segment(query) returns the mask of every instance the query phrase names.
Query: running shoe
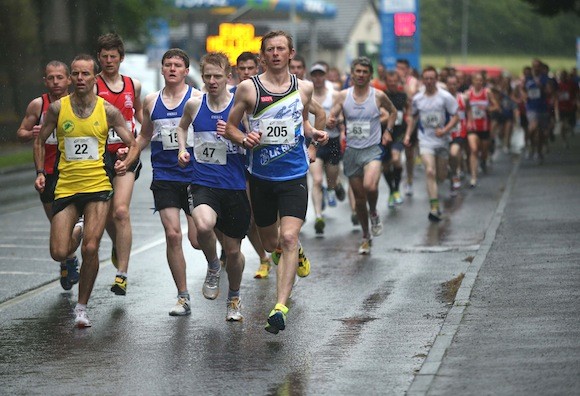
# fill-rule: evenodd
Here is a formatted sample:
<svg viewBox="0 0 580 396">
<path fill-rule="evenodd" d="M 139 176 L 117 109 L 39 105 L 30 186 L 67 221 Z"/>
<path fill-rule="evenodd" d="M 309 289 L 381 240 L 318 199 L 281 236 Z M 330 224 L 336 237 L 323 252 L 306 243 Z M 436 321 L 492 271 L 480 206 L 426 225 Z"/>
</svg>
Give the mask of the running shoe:
<svg viewBox="0 0 580 396">
<path fill-rule="evenodd" d="M 328 189 L 327 192 L 327 199 L 329 207 L 335 207 L 337 206 L 336 195 L 335 190 L 331 189 Z"/>
<path fill-rule="evenodd" d="M 456 190 L 460 189 L 461 187 L 461 181 L 460 177 L 457 176 L 452 178 L 452 188 Z"/>
<path fill-rule="evenodd" d="M 213 300 L 217 298 L 219 294 L 219 289 L 220 271 L 214 272 L 208 269 L 207 271 L 205 280 L 202 289 L 203 296 L 207 299 Z"/>
<path fill-rule="evenodd" d="M 286 319 L 288 313 L 288 309 L 285 305 L 277 303 L 272 311 L 271 311 L 267 320 L 267 325 L 265 326 L 265 330 L 273 334 L 278 334 L 280 331 L 285 329 Z"/>
<path fill-rule="evenodd" d="M 409 196 L 413 196 L 413 185 L 408 183 L 405 186 L 405 195 Z"/>
<path fill-rule="evenodd" d="M 243 317 L 241 311 L 241 301 L 239 297 L 233 297 L 232 299 L 228 299 L 226 303 L 227 307 L 227 311 L 226 318 L 227 321 L 242 321 Z"/>
<path fill-rule="evenodd" d="M 118 295 L 122 295 L 122 296 L 126 295 L 127 283 L 127 277 L 122 275 L 117 275 L 113 284 L 110 290 L 115 294 Z"/>
<path fill-rule="evenodd" d="M 91 323 L 88 317 L 86 310 L 81 308 L 75 307 L 74 312 L 75 315 L 75 319 L 74 323 L 77 328 L 81 329 L 89 327 L 91 327 Z"/>
<path fill-rule="evenodd" d="M 432 210 L 429 212 L 428 219 L 433 222 L 438 222 L 442 220 L 442 215 L 440 210 Z"/>
<path fill-rule="evenodd" d="M 354 226 L 360 225 L 359 224 L 359 222 L 358 217 L 356 213 L 352 213 L 351 216 L 351 221 L 353 225 Z"/>
<path fill-rule="evenodd" d="M 70 290 L 74 284 L 78 283 L 80 276 L 78 270 L 78 260 L 75 256 L 74 258 L 70 258 L 61 263 L 60 268 L 60 275 L 61 273 L 60 281 L 61 285 L 64 290 Z"/>
<path fill-rule="evenodd" d="M 378 236 L 382 234 L 383 228 L 380 217 L 378 213 L 373 214 L 370 215 L 371 227 L 371 232 L 374 236 Z"/>
<path fill-rule="evenodd" d="M 362 238 L 361 244 L 360 244 L 358 252 L 359 254 L 364 255 L 370 254 L 371 250 L 371 240 L 368 238 Z"/>
<path fill-rule="evenodd" d="M 315 231 L 317 235 L 322 235 L 324 232 L 325 225 L 325 221 L 324 218 L 320 217 L 317 217 L 314 225 Z"/>
<path fill-rule="evenodd" d="M 394 203 L 397 205 L 401 205 L 404 201 L 399 191 L 394 191 L 393 194 L 394 199 Z"/>
<path fill-rule="evenodd" d="M 388 207 L 390 208 L 394 208 L 395 206 L 395 201 L 394 194 L 391 193 L 389 196 L 388 201 Z"/>
<path fill-rule="evenodd" d="M 260 260 L 260 265 L 254 276 L 255 279 L 263 279 L 268 277 L 271 269 L 271 265 L 270 260 L 271 259 L 267 258 L 263 260 Z"/>
<path fill-rule="evenodd" d="M 171 309 L 169 312 L 170 317 L 171 316 L 185 316 L 190 314 L 191 312 L 190 304 L 190 300 L 184 297 L 178 297 L 178 299 L 175 305 Z"/>
<path fill-rule="evenodd" d="M 346 192 L 344 188 L 341 183 L 337 183 L 335 190 L 336 198 L 341 202 L 345 200 L 346 196 Z"/>
<path fill-rule="evenodd" d="M 111 255 L 111 261 L 114 266 L 114 267 L 118 269 L 118 260 L 115 246 L 112 246 Z"/>
<path fill-rule="evenodd" d="M 272 261 L 275 265 L 278 265 L 280 258 L 282 254 L 282 249 L 278 248 L 276 248 L 274 252 L 271 253 L 271 257 Z"/>
<path fill-rule="evenodd" d="M 308 258 L 306 257 L 303 249 L 301 245 L 299 248 L 298 255 L 298 262 L 297 275 L 300 277 L 305 277 L 309 275 L 310 273 L 310 262 Z"/>
<path fill-rule="evenodd" d="M 470 188 L 472 189 L 476 187 L 477 185 L 477 180 L 475 179 L 471 179 L 470 182 Z"/>
</svg>

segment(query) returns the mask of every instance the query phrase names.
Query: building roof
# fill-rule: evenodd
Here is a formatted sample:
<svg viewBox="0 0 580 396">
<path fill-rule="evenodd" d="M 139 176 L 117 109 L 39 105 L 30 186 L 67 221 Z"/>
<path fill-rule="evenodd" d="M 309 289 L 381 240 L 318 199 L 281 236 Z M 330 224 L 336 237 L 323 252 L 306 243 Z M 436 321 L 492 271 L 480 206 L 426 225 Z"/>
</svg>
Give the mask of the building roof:
<svg viewBox="0 0 580 396">
<path fill-rule="evenodd" d="M 342 48 L 346 42 L 347 43 L 358 20 L 366 8 L 370 6 L 369 0 L 329 0 L 328 2 L 336 5 L 337 12 L 335 18 L 317 21 L 319 48 L 334 49 Z M 296 38 L 300 49 L 300 44 L 309 43 L 311 30 L 310 31 L 311 20 L 301 20 L 295 27 Z M 292 31 L 290 21 L 277 21 L 274 28 L 286 31 Z"/>
</svg>

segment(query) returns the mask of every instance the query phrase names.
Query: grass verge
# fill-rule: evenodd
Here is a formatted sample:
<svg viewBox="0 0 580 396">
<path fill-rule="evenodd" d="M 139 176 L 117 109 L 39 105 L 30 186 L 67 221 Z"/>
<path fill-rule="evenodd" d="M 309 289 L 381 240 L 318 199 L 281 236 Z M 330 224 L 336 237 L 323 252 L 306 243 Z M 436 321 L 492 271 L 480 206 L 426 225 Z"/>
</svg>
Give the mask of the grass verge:
<svg viewBox="0 0 580 396">
<path fill-rule="evenodd" d="M 468 55 L 466 65 L 484 65 L 501 67 L 510 72 L 512 76 L 517 77 L 521 75 L 524 66 L 530 66 L 532 61 L 536 56 L 532 55 Z M 459 54 L 454 54 L 450 56 L 442 55 L 429 55 L 425 54 L 421 56 L 421 66 L 432 65 L 439 68 L 449 65 L 459 65 L 463 64 L 463 57 Z M 549 65 L 552 72 L 558 72 L 563 69 L 569 70 L 577 65 L 575 57 L 553 56 L 537 56 L 544 62 Z"/>
<path fill-rule="evenodd" d="M 3 169 L 23 165 L 30 164 L 32 167 L 34 162 L 33 159 L 32 152 L 28 150 L 16 150 L 12 151 L 3 151 L 0 157 L 0 169 Z"/>
</svg>

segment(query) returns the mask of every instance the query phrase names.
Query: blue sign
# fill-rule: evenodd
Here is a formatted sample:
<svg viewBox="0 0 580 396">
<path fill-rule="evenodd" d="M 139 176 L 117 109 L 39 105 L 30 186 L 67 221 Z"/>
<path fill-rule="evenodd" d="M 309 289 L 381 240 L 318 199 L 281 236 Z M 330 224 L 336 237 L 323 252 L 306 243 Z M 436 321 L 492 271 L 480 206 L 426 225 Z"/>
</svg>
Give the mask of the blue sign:
<svg viewBox="0 0 580 396">
<path fill-rule="evenodd" d="M 416 69 L 420 69 L 420 20 L 418 10 L 418 4 L 419 0 L 381 0 L 380 19 L 382 32 L 381 55 L 381 62 L 387 69 L 391 70 L 395 68 L 396 64 L 396 60 L 400 58 L 407 59 L 412 67 Z"/>
<path fill-rule="evenodd" d="M 168 21 L 164 19 L 155 19 L 148 22 L 151 41 L 146 48 L 146 52 L 148 60 L 148 65 L 151 67 L 158 68 L 161 64 L 161 60 L 165 52 L 169 49 L 170 43 L 170 33 Z"/>
</svg>

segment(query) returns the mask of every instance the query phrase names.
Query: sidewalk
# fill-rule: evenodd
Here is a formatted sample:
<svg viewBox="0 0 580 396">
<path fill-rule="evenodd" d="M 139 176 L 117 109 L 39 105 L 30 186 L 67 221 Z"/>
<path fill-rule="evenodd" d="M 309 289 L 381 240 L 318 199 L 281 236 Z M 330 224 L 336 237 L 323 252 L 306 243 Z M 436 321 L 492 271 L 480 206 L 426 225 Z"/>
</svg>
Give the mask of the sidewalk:
<svg viewBox="0 0 580 396">
<path fill-rule="evenodd" d="M 484 243 L 470 267 L 457 296 L 456 301 L 424 364 L 409 389 L 408 395 L 565 395 L 578 394 L 580 387 L 580 210 L 580 137 L 577 133 L 571 140 L 572 148 L 566 150 L 560 140 L 552 144 L 544 165 L 538 165 L 529 160 L 522 159 L 507 187 L 498 211 L 496 227 L 488 229 L 489 244 L 487 252 Z M 470 272 L 473 272 L 473 284 L 469 285 Z"/>
</svg>

